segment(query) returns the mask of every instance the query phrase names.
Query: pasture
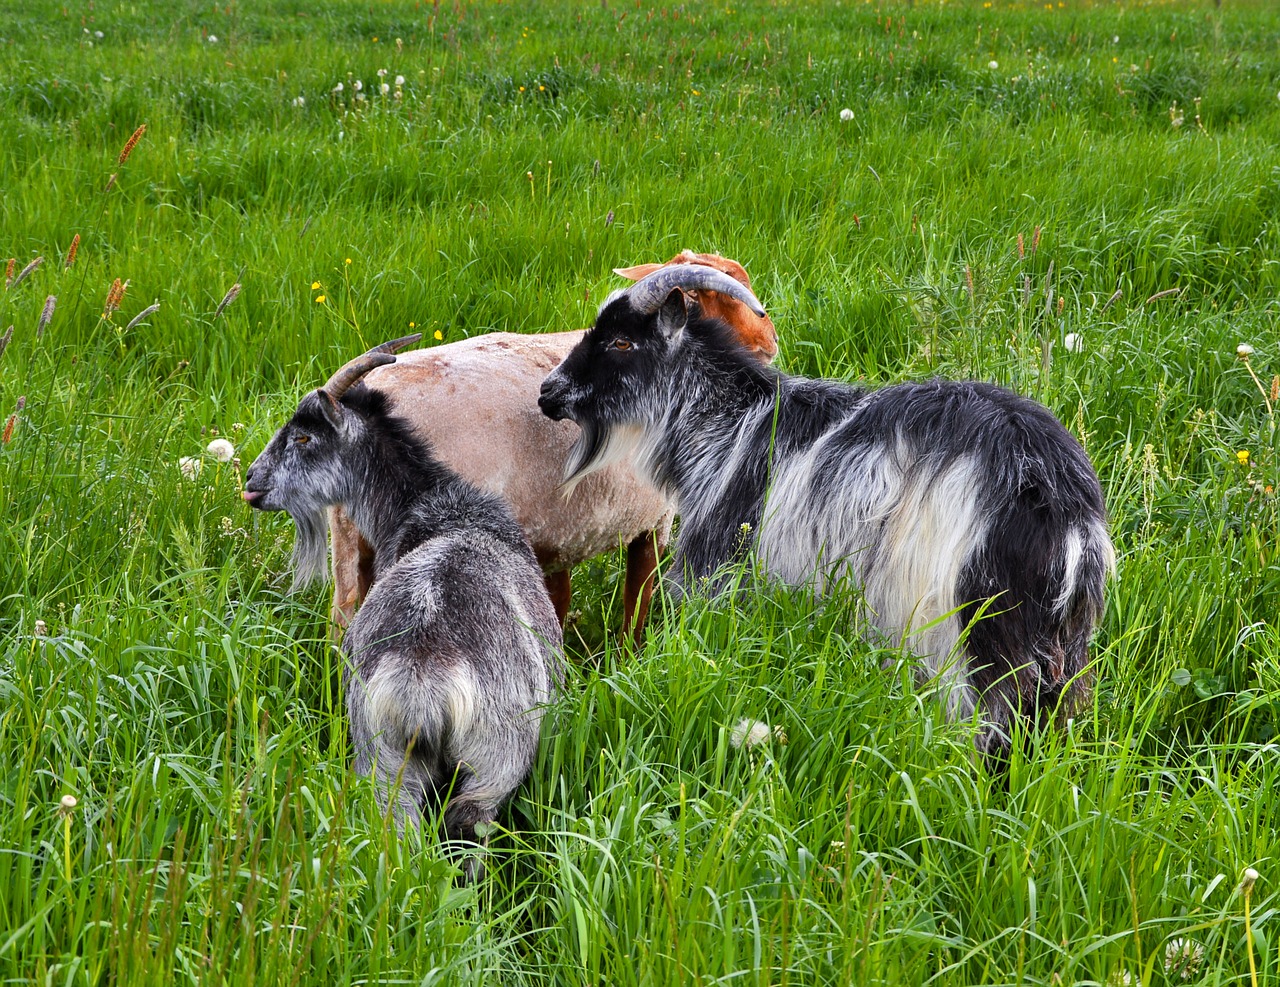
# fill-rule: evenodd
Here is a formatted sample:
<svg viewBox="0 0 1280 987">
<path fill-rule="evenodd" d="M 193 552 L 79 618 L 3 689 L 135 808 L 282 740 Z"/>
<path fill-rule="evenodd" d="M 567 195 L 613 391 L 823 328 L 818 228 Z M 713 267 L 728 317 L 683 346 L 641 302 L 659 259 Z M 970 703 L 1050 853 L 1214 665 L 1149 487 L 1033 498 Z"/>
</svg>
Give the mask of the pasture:
<svg viewBox="0 0 1280 987">
<path fill-rule="evenodd" d="M 478 3 L 332 0 L 196 3 L 28 0 L 0 16 L 0 264 L 14 257 L 0 300 L 0 426 L 0 980 L 49 984 L 1274 984 L 1280 982 L 1280 528 L 1275 487 L 1280 484 L 1280 9 L 1264 0 L 969 2 Z M 738 258 L 778 328 L 782 369 L 876 384 L 941 375 L 995 380 L 1046 403 L 1084 444 L 1103 481 L 1119 563 L 1095 646 L 1096 696 L 1062 731 L 1028 739 L 1001 781 L 974 764 L 970 733 L 858 636 L 849 601 L 780 590 L 744 569 L 737 594 L 657 609 L 642 649 L 619 649 L 621 553 L 578 569 L 568 642 L 572 671 L 532 777 L 509 809 L 483 884 L 464 886 L 431 837 L 396 836 L 351 760 L 324 589 L 286 596 L 292 527 L 286 515 L 252 515 L 239 498 L 244 469 L 305 392 L 366 346 L 420 329 L 428 346 L 494 330 L 537 332 L 586 327 L 622 265 L 663 260 L 686 246 Z M 205 446 L 228 438 L 238 458 L 220 463 Z"/>
</svg>

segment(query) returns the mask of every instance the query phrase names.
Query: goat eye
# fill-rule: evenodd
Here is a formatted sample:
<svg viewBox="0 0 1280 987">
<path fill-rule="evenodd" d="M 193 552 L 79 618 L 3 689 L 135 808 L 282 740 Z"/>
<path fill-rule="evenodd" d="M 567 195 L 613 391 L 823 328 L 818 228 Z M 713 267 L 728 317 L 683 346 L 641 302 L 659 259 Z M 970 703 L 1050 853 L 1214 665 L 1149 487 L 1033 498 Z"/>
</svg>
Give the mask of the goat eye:
<svg viewBox="0 0 1280 987">
<path fill-rule="evenodd" d="M 307 444 L 312 438 L 306 434 L 299 434 L 294 437 L 294 442 L 298 444 Z"/>
<path fill-rule="evenodd" d="M 625 352 L 631 350 L 634 344 L 628 339 L 620 337 L 614 340 L 612 345 L 616 350 Z"/>
</svg>

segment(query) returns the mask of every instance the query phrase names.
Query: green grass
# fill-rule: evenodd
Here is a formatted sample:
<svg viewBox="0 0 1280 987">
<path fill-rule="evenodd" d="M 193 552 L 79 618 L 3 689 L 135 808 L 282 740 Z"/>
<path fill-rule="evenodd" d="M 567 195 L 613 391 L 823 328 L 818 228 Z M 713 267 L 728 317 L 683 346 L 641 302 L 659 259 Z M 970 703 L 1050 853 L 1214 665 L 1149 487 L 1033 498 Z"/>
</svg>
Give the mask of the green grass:
<svg viewBox="0 0 1280 987">
<path fill-rule="evenodd" d="M 1280 581 L 1273 376 L 1280 372 L 1280 9 L 1259 2 L 969 3 L 460 4 L 293 2 L 211 5 L 32 0 L 0 21 L 0 260 L 45 262 L 0 295 L 0 329 L 15 328 L 0 362 L 0 423 L 26 398 L 0 459 L 0 979 L 46 983 L 861 984 L 1279 983 Z M 1105 486 L 1120 563 L 1096 645 L 1097 699 L 1062 732 L 1028 739 L 1002 784 L 974 765 L 967 724 L 947 724 L 932 699 L 858 638 L 848 603 L 789 594 L 745 574 L 736 596 L 662 609 L 639 653 L 617 651 L 619 558 L 580 568 L 570 686 L 481 886 L 463 887 L 431 838 L 395 836 L 363 779 L 353 778 L 323 592 L 284 597 L 291 530 L 286 516 L 251 516 L 238 498 L 242 466 L 206 461 L 194 482 L 177 467 L 218 433 L 250 460 L 308 387 L 361 347 L 418 327 L 447 341 L 496 329 L 537 332 L 586 326 L 622 264 L 664 259 L 685 246 L 740 258 L 779 328 L 783 368 L 878 383 L 940 374 L 993 379 L 1046 402 L 1086 444 Z M 1165 966 L 1167 944 L 1183 938 L 1204 948 L 1189 978 Z M 779 733 L 747 750 L 730 743 L 740 719 L 764 720 Z M 377 93 L 378 68 L 406 77 L 399 97 Z M 130 282 L 118 312 L 102 313 L 113 279 Z M 148 130 L 124 165 L 120 147 L 142 123 Z M 1246 866 L 1262 874 L 1248 896 L 1238 889 Z"/>
</svg>

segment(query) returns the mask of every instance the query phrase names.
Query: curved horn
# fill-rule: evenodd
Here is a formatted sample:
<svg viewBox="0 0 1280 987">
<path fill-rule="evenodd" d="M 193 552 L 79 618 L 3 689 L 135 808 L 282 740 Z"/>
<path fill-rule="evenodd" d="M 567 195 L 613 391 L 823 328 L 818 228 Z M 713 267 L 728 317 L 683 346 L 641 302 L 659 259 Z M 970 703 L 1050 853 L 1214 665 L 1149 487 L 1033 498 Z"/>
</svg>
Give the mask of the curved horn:
<svg viewBox="0 0 1280 987">
<path fill-rule="evenodd" d="M 377 367 L 395 362 L 395 352 L 421 339 L 421 334 L 419 333 L 382 343 L 350 361 L 333 374 L 326 384 L 321 388 L 332 402 L 337 402 L 347 390 L 368 373 Z"/>
<path fill-rule="evenodd" d="M 752 292 L 738 281 L 718 270 L 699 264 L 675 264 L 663 267 L 640 280 L 627 291 L 633 308 L 644 313 L 656 312 L 673 288 L 713 290 L 729 296 L 745 304 L 758 316 L 765 316 L 765 310 Z"/>
</svg>

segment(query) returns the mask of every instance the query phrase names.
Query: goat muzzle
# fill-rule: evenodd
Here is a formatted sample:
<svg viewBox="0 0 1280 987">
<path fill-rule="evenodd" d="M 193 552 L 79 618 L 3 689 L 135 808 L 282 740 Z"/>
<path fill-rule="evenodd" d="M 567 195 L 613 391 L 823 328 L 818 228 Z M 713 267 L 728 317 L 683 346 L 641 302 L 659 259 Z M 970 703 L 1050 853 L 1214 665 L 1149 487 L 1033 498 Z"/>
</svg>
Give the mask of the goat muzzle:
<svg viewBox="0 0 1280 987">
<path fill-rule="evenodd" d="M 545 379 L 541 386 L 538 401 L 539 408 L 546 417 L 556 421 L 564 420 L 569 417 L 566 398 L 568 389 L 561 380 L 557 380 L 554 374 Z"/>
</svg>

